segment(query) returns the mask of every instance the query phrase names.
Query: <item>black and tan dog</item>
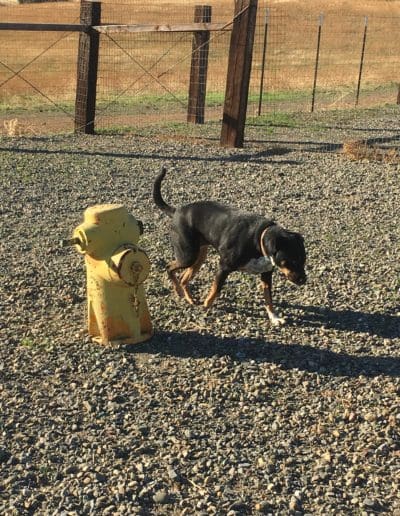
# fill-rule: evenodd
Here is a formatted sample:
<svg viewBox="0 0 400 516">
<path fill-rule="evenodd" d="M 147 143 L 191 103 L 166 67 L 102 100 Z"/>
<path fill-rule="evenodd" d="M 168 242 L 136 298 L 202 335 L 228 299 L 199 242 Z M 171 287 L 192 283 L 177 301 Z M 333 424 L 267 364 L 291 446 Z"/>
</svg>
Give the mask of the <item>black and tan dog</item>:
<svg viewBox="0 0 400 516">
<path fill-rule="evenodd" d="M 306 282 L 305 266 L 306 256 L 303 237 L 298 233 L 287 231 L 273 221 L 256 214 L 250 214 L 210 201 L 196 202 L 177 208 L 170 207 L 163 199 L 161 193 L 161 183 L 167 173 L 164 167 L 154 182 L 153 198 L 156 205 L 171 218 L 170 236 L 176 259 L 167 265 L 167 271 L 176 293 L 187 300 L 190 304 L 195 304 L 188 285 L 206 259 L 208 246 L 213 246 L 220 256 L 219 267 L 208 295 L 204 302 L 204 307 L 210 307 L 220 292 L 229 274 L 234 271 L 244 271 L 260 275 L 267 311 L 271 324 L 276 325 L 284 323 L 284 319 L 278 317 L 274 311 L 272 301 L 272 272 L 275 267 L 290 281 L 298 286 Z M 186 269 L 179 279 L 176 272 Z"/>
</svg>

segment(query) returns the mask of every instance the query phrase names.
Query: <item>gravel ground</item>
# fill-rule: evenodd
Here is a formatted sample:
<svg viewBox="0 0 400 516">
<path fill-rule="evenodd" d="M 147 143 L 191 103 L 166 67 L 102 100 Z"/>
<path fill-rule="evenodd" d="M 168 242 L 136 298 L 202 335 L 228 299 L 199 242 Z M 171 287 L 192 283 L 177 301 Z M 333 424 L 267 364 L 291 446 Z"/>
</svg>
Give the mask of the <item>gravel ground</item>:
<svg viewBox="0 0 400 516">
<path fill-rule="evenodd" d="M 279 128 L 266 138 L 257 127 L 249 128 L 246 147 L 238 150 L 219 149 L 217 142 L 159 141 L 129 136 L 1 138 L 1 209 L 0 436 L 0 514 L 136 514 L 185 515 L 300 514 L 347 515 L 399 514 L 400 410 L 399 208 L 400 204 L 399 165 L 349 161 L 334 146 L 350 136 L 379 134 L 382 138 L 398 137 L 398 111 L 389 111 L 361 121 L 357 132 L 352 121 L 335 128 L 334 119 L 325 119 L 325 129 Z M 164 184 L 165 197 L 174 205 L 191 200 L 212 198 L 274 217 L 280 224 L 304 234 L 308 255 L 308 285 L 298 289 L 275 277 L 276 308 L 289 319 L 282 329 L 269 326 L 256 278 L 237 273 L 230 277 L 220 299 L 209 312 L 184 304 L 172 295 L 162 266 L 171 258 L 166 219 L 151 203 L 151 183 L 163 163 L 170 169 Z M 73 248 L 61 249 L 57 243 L 81 223 L 85 207 L 104 202 L 122 203 L 146 225 L 141 244 L 151 257 L 152 271 L 145 286 L 156 335 L 148 343 L 109 350 L 88 341 L 85 324 L 85 274 L 83 258 Z M 216 259 L 214 255 L 199 274 L 193 293 L 203 298 L 209 287 Z"/>
</svg>

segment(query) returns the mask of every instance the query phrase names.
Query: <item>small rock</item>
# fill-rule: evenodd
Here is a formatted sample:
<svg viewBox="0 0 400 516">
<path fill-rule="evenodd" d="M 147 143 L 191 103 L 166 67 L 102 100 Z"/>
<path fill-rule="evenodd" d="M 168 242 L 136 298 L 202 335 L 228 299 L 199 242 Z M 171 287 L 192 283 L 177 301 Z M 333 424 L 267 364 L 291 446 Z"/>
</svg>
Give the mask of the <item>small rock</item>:
<svg viewBox="0 0 400 516">
<path fill-rule="evenodd" d="M 163 489 L 158 491 L 153 495 L 153 499 L 155 503 L 160 504 L 167 504 L 171 502 L 170 496 L 166 490 Z"/>
<path fill-rule="evenodd" d="M 376 500 L 368 497 L 367 497 L 363 500 L 362 504 L 364 508 L 371 510 L 375 510 L 378 509 L 379 505 Z"/>
<path fill-rule="evenodd" d="M 177 473 L 173 468 L 169 468 L 168 470 L 168 474 L 169 478 L 173 481 L 177 481 L 179 479 L 179 475 Z"/>
<path fill-rule="evenodd" d="M 7 463 L 9 460 L 11 456 L 11 453 L 7 450 L 3 448 L 0 448 L 0 464 L 3 463 Z"/>
<path fill-rule="evenodd" d="M 272 514 L 273 512 L 273 507 L 270 503 L 266 501 L 262 501 L 262 502 L 257 503 L 255 507 L 257 511 L 263 514 Z"/>
</svg>

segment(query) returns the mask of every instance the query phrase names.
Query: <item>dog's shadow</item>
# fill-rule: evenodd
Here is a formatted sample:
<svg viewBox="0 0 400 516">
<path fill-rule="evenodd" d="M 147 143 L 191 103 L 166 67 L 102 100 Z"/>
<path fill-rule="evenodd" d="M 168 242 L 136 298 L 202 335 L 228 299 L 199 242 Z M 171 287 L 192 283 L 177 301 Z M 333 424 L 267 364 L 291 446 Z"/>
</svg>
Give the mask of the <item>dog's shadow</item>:
<svg viewBox="0 0 400 516">
<path fill-rule="evenodd" d="M 301 324 L 313 327 L 323 327 L 342 331 L 358 333 L 364 333 L 369 335 L 387 339 L 400 338 L 400 317 L 395 315 L 396 309 L 392 309 L 392 313 L 373 313 L 350 310 L 351 309 L 340 310 L 336 310 L 325 307 L 308 306 L 296 304 L 288 304 L 282 301 L 279 305 L 283 311 L 299 310 L 301 313 Z"/>
<path fill-rule="evenodd" d="M 334 376 L 356 377 L 362 375 L 373 377 L 383 375 L 393 377 L 400 377 L 400 358 L 388 356 L 377 356 L 364 354 L 370 350 L 362 348 L 360 355 L 334 351 L 324 348 L 318 348 L 305 344 L 285 344 L 261 339 L 220 337 L 209 333 L 193 331 L 177 332 L 156 331 L 152 339 L 144 343 L 125 347 L 125 351 L 131 353 L 144 353 L 185 358 L 204 358 L 216 356 L 230 356 L 237 361 L 245 363 L 251 360 L 276 364 L 287 370 L 294 369 L 308 372 Z M 313 307 L 300 307 L 306 313 L 305 318 L 312 326 L 336 327 L 339 325 L 342 330 L 372 333 L 379 333 L 381 337 L 390 338 L 398 336 L 399 323 L 397 316 L 366 314 L 358 312 L 344 311 L 335 312 L 332 310 Z"/>
</svg>

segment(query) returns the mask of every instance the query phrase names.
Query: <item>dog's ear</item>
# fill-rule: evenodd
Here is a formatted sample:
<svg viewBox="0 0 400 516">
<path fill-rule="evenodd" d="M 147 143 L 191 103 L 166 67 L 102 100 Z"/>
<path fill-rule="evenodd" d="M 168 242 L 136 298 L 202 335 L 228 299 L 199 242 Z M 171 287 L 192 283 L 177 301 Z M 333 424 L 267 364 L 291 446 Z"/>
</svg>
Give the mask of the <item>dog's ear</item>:
<svg viewBox="0 0 400 516">
<path fill-rule="evenodd" d="M 287 231 L 288 234 L 290 238 L 293 238 L 299 241 L 304 242 L 304 238 L 303 237 L 300 233 L 292 231 Z"/>
<path fill-rule="evenodd" d="M 303 259 L 305 260 L 306 258 L 306 251 L 305 247 L 304 240 L 303 236 L 299 233 L 295 233 L 295 237 L 297 241 L 300 254 L 301 254 Z"/>
<path fill-rule="evenodd" d="M 300 233 L 296 233 L 296 237 L 298 241 L 303 249 L 305 248 L 305 242 L 304 238 Z"/>
</svg>

